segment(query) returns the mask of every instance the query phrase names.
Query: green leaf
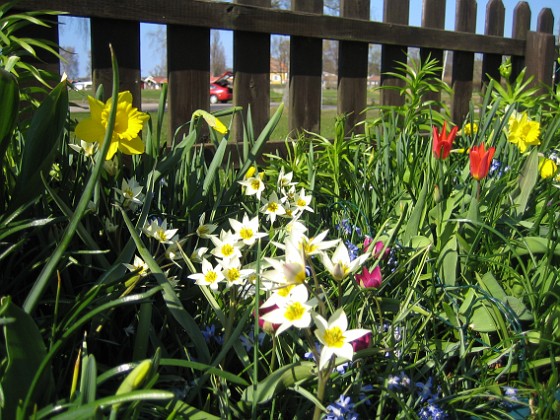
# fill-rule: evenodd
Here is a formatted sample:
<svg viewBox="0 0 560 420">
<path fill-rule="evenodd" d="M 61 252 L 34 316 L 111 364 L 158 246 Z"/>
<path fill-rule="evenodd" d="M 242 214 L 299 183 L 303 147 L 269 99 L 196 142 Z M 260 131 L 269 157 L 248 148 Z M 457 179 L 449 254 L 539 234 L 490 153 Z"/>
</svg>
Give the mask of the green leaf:
<svg viewBox="0 0 560 420">
<path fill-rule="evenodd" d="M 525 305 L 522 300 L 516 297 L 512 296 L 506 296 L 504 300 L 509 306 L 521 321 L 529 321 L 533 320 L 533 316 L 531 312 Z"/>
<path fill-rule="evenodd" d="M 518 195 L 513 199 L 516 207 L 516 213 L 519 217 L 524 213 L 529 200 L 530 196 L 537 181 L 539 172 L 538 169 L 538 149 L 534 148 L 524 164 L 519 176 L 518 183 Z"/>
<path fill-rule="evenodd" d="M 33 319 L 20 308 L 13 304 L 8 296 L 1 299 L 0 318 L 9 318 L 13 322 L 8 322 L 3 325 L 4 345 L 0 347 L 0 355 L 8 361 L 5 372 L 0 380 L 0 384 L 4 394 L 5 404 L 2 411 L 3 419 L 15 419 L 18 404 L 26 395 L 29 387 L 38 369 L 46 355 L 46 348 L 38 328 Z M 52 394 L 54 387 L 54 380 L 50 365 L 43 373 L 39 381 L 39 386 L 31 397 L 35 403 L 40 404 L 48 400 Z"/>
<path fill-rule="evenodd" d="M 122 404 L 135 401 L 141 401 L 152 400 L 159 401 L 173 399 L 175 396 L 172 392 L 160 390 L 142 390 L 140 391 L 134 391 L 124 394 L 105 397 L 88 404 L 71 409 L 64 413 L 51 418 L 54 420 L 70 420 L 90 418 L 94 417 L 100 408 L 118 404 Z"/>
<path fill-rule="evenodd" d="M 257 384 L 248 386 L 243 393 L 242 400 L 250 404 L 254 400 L 258 403 L 264 403 L 270 401 L 276 394 L 300 381 L 308 378 L 313 375 L 316 368 L 316 364 L 311 362 L 296 362 L 280 368 L 272 373 L 265 379 Z"/>
<path fill-rule="evenodd" d="M 16 185 L 10 205 L 10 209 L 14 209 L 31 199 L 41 195 L 44 191 L 41 179 L 41 173 L 48 173 L 59 149 L 59 143 L 63 133 L 68 112 L 68 94 L 66 81 L 59 83 L 43 101 L 33 116 L 30 126 L 24 135 L 25 143 L 21 160 L 21 169 L 16 181 Z"/>
<path fill-rule="evenodd" d="M 551 242 L 546 238 L 540 237 L 531 236 L 523 238 L 521 243 L 512 250 L 518 255 L 537 254 L 547 254 L 551 253 L 557 256 L 560 256 L 560 246 L 556 243 Z"/>
<path fill-rule="evenodd" d="M 493 275 L 492 273 L 488 272 L 481 277 L 477 275 L 477 279 L 481 287 L 489 293 L 493 297 L 501 301 L 504 301 L 506 297 L 506 294 L 504 290 Z"/>
<path fill-rule="evenodd" d="M 409 245 L 412 238 L 418 235 L 420 231 L 420 226 L 425 210 L 427 194 L 428 194 L 428 187 L 429 181 L 427 176 L 423 186 L 418 199 L 415 205 L 409 220 L 408 221 L 403 235 L 402 240 L 405 245 Z"/>
</svg>

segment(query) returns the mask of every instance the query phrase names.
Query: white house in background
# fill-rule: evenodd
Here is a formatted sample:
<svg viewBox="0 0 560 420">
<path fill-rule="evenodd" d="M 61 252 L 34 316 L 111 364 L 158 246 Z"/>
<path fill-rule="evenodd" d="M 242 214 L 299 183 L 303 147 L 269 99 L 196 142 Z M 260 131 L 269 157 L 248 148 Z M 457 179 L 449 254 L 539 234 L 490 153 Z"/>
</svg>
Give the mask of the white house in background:
<svg viewBox="0 0 560 420">
<path fill-rule="evenodd" d="M 167 77 L 155 76 L 148 76 L 141 81 L 142 83 L 141 88 L 144 89 L 161 89 L 161 88 L 163 84 L 168 82 L 168 81 Z"/>
<path fill-rule="evenodd" d="M 91 80 L 87 80 L 85 81 L 79 81 L 73 82 L 73 86 L 74 86 L 76 90 L 87 90 L 92 89 L 93 85 L 92 81 Z"/>
</svg>

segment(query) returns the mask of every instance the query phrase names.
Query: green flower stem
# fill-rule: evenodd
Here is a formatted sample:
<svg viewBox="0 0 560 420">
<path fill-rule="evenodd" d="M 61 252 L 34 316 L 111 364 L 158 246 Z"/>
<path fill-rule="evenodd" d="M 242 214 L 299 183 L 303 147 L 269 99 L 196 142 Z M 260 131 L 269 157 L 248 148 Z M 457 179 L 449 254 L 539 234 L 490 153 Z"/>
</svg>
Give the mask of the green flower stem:
<svg viewBox="0 0 560 420">
<path fill-rule="evenodd" d="M 37 306 L 55 271 L 65 252 L 73 238 L 78 228 L 81 219 L 85 212 L 101 173 L 107 152 L 109 148 L 116 118 L 117 106 L 111 106 L 111 110 L 109 115 L 108 124 L 102 147 L 100 147 L 96 155 L 96 162 L 86 186 L 72 218 L 64 233 L 59 245 L 56 248 L 39 275 L 28 295 L 22 307 L 28 313 L 32 313 Z M 113 105 L 117 103 L 119 83 L 117 59 L 110 44 L 113 71 L 112 100 Z"/>
</svg>

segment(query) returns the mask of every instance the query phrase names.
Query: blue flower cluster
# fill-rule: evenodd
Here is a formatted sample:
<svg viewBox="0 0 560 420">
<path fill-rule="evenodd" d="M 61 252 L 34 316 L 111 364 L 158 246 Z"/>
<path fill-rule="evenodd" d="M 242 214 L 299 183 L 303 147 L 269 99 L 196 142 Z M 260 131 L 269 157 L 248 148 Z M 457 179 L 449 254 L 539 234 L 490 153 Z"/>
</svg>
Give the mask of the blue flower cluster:
<svg viewBox="0 0 560 420">
<path fill-rule="evenodd" d="M 422 402 L 427 402 L 427 405 L 421 408 L 418 415 L 421 420 L 438 420 L 447 418 L 447 414 L 441 409 L 437 403 L 439 397 L 440 387 L 436 391 L 432 391 L 433 381 L 432 377 L 429 377 L 425 383 L 421 382 L 416 383 L 417 392 Z"/>
<path fill-rule="evenodd" d="M 387 387 L 389 390 L 397 392 L 409 388 L 411 382 L 409 377 L 403 372 L 398 375 L 389 375 L 387 382 Z"/>
<path fill-rule="evenodd" d="M 336 402 L 327 406 L 327 412 L 325 420 L 358 420 L 358 414 L 354 410 L 354 405 L 351 401 L 350 397 L 346 397 L 343 393 Z"/>
<path fill-rule="evenodd" d="M 204 338 L 207 343 L 210 344 L 212 340 L 218 345 L 223 345 L 224 340 L 222 336 L 220 334 L 216 334 L 215 326 L 216 325 L 212 324 L 201 331 Z"/>
</svg>

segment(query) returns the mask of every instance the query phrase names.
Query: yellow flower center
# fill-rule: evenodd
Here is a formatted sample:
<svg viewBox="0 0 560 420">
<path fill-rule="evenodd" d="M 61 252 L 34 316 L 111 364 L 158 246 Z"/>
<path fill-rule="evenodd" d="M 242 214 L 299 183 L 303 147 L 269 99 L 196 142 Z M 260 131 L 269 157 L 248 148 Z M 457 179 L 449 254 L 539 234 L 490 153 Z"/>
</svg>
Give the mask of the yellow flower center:
<svg viewBox="0 0 560 420">
<path fill-rule="evenodd" d="M 274 202 L 270 202 L 269 204 L 268 202 L 267 210 L 270 212 L 275 213 L 278 209 L 278 203 Z"/>
<path fill-rule="evenodd" d="M 252 229 L 247 227 L 243 227 L 240 231 L 239 233 L 241 238 L 244 240 L 248 240 L 252 238 L 253 236 L 253 231 Z"/>
<path fill-rule="evenodd" d="M 240 277 L 240 273 L 239 269 L 235 268 L 230 268 L 225 271 L 225 277 L 229 280 L 227 281 L 233 282 L 237 281 Z"/>
<path fill-rule="evenodd" d="M 233 255 L 234 251 L 234 247 L 230 244 L 224 244 L 221 249 L 222 253 L 225 257 L 229 257 L 229 256 Z"/>
<path fill-rule="evenodd" d="M 167 239 L 166 231 L 160 228 L 161 229 L 157 229 L 154 236 L 160 241 L 163 242 L 163 241 L 167 241 L 168 237 Z"/>
<path fill-rule="evenodd" d="M 290 321 L 301 319 L 305 312 L 305 308 L 303 306 L 300 302 L 295 302 L 293 303 L 287 307 L 284 315 L 287 320 Z"/>
<path fill-rule="evenodd" d="M 344 335 L 342 330 L 338 327 L 333 327 L 325 331 L 324 338 L 325 345 L 328 347 L 334 347 L 339 348 L 344 345 Z"/>
<path fill-rule="evenodd" d="M 307 203 L 303 198 L 299 198 L 296 204 L 299 207 L 304 207 L 308 204 Z"/>
<path fill-rule="evenodd" d="M 251 181 L 251 188 L 254 190 L 258 190 L 260 187 L 261 183 L 259 179 L 253 179 L 255 180 Z"/>
<path fill-rule="evenodd" d="M 218 277 L 216 272 L 214 271 L 210 271 L 205 274 L 205 281 L 208 283 L 214 283 L 217 279 Z"/>
<path fill-rule="evenodd" d="M 302 248 L 305 254 L 309 255 L 310 254 L 317 250 L 317 247 L 312 241 L 304 240 L 302 244 Z"/>
<path fill-rule="evenodd" d="M 277 293 L 282 297 L 287 297 L 289 293 L 291 290 L 295 285 L 291 284 L 283 287 L 279 289 Z"/>
</svg>

